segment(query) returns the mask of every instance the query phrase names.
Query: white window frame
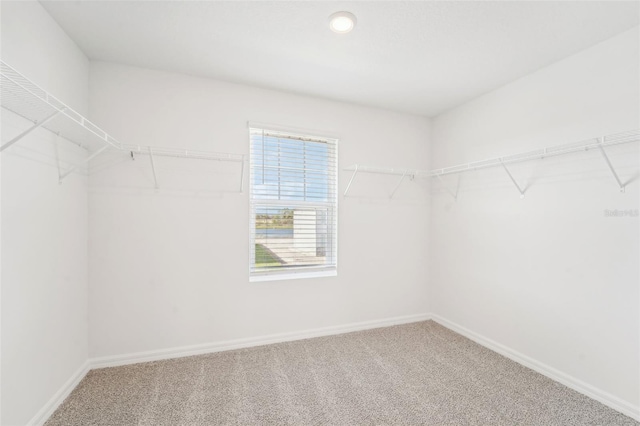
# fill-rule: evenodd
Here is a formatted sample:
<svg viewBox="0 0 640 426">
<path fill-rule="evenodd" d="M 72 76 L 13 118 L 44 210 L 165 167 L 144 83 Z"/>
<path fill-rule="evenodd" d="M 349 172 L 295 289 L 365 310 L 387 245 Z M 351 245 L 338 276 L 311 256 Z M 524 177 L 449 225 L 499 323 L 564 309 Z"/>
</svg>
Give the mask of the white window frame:
<svg viewBox="0 0 640 426">
<path fill-rule="evenodd" d="M 316 135 L 315 132 L 301 131 L 297 129 L 291 130 L 277 126 L 254 123 L 248 123 L 250 152 L 249 159 L 249 196 L 250 212 L 249 217 L 250 221 L 249 228 L 250 239 L 249 252 L 249 282 L 259 282 L 337 276 L 338 258 L 338 138 L 331 136 L 324 136 Z M 251 145 L 251 137 L 252 131 L 262 131 L 287 138 L 323 142 L 332 146 L 331 152 L 335 157 L 332 180 L 333 190 L 327 202 L 259 199 L 255 198 L 253 189 L 254 183 L 254 166 Z M 262 271 L 255 271 L 255 250 L 256 232 L 255 213 L 257 208 L 270 205 L 288 207 L 320 207 L 329 208 L 333 215 L 333 229 L 330 233 L 333 261 L 328 265 L 292 267 Z"/>
</svg>

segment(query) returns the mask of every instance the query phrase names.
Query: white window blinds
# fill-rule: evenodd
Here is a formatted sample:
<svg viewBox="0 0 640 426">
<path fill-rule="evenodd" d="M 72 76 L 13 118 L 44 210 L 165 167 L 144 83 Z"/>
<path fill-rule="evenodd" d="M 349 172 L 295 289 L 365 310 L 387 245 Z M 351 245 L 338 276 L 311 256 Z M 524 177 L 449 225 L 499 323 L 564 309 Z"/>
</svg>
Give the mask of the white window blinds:
<svg viewBox="0 0 640 426">
<path fill-rule="evenodd" d="M 250 236 L 250 276 L 252 280 L 290 278 L 298 276 L 333 275 L 337 270 L 337 140 L 303 135 L 297 135 L 263 129 L 250 128 Z"/>
</svg>

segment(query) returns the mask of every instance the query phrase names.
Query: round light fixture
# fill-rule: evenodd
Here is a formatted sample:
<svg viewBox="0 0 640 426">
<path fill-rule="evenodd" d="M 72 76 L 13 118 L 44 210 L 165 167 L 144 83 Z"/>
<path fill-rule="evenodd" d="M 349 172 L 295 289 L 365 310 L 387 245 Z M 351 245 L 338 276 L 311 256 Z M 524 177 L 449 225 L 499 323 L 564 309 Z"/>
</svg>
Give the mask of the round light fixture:
<svg viewBox="0 0 640 426">
<path fill-rule="evenodd" d="M 336 33 L 343 34 L 350 32 L 355 26 L 356 22 L 356 17 L 352 13 L 344 11 L 340 11 L 330 15 L 329 20 L 329 26 L 332 31 Z"/>
</svg>

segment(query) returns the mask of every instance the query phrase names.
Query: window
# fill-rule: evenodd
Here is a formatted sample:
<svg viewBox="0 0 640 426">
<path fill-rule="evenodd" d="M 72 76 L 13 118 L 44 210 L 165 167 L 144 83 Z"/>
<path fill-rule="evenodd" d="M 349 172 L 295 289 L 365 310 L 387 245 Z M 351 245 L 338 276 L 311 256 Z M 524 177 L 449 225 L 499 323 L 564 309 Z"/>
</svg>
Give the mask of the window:
<svg viewBox="0 0 640 426">
<path fill-rule="evenodd" d="M 258 281 L 304 277 L 335 275 L 337 270 L 337 140 L 250 127 L 250 281 Z"/>
</svg>

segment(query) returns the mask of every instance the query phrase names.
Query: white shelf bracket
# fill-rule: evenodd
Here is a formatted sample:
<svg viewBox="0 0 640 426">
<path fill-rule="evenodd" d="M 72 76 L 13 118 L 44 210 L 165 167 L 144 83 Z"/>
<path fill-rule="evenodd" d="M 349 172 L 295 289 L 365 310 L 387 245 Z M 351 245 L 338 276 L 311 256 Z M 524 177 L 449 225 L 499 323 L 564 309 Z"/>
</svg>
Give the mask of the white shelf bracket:
<svg viewBox="0 0 640 426">
<path fill-rule="evenodd" d="M 400 179 L 389 196 L 389 199 L 392 199 L 398 189 L 402 183 L 404 179 L 407 174 L 408 170 L 405 170 Z"/>
<path fill-rule="evenodd" d="M 445 183 L 440 175 L 436 175 L 436 176 L 442 185 L 446 192 L 450 194 L 454 199 L 456 202 L 457 200 L 457 190 L 455 194 L 453 191 L 450 190 L 450 189 Z"/>
<path fill-rule="evenodd" d="M 516 187 L 518 191 L 520 193 L 520 197 L 522 200 L 525 196 L 525 192 L 519 185 L 511 173 L 502 160 L 500 160 L 500 162 L 502 166 L 508 175 L 512 182 Z"/>
<path fill-rule="evenodd" d="M 154 183 L 155 189 L 159 189 L 155 168 L 154 158 L 153 154 L 152 149 L 150 146 L 148 149 L 152 170 L 153 175 L 154 179 Z"/>
<path fill-rule="evenodd" d="M 3 144 L 0 148 L 0 152 L 4 151 L 7 148 L 17 142 L 25 136 L 48 122 L 55 117 L 65 109 L 57 110 L 45 118 L 39 121 L 34 123 L 35 124 L 20 134 L 9 141 Z"/>
<path fill-rule="evenodd" d="M 355 177 L 358 172 L 358 169 L 359 165 L 357 164 L 356 163 L 354 172 L 345 190 L 344 194 L 345 198 L 347 194 L 353 181 Z"/>
<path fill-rule="evenodd" d="M 94 158 L 96 157 L 108 148 L 109 148 L 109 145 L 106 145 L 101 148 L 83 160 L 79 163 L 73 165 L 64 173 L 59 177 L 59 183 L 62 183 L 63 180 L 78 168 L 84 164 L 88 163 L 90 161 Z"/>
<path fill-rule="evenodd" d="M 241 170 L 240 187 L 240 191 L 242 194 L 244 185 L 245 165 L 245 156 L 243 153 L 242 157 Z"/>
<path fill-rule="evenodd" d="M 623 184 L 618 175 L 603 147 L 600 143 L 599 147 L 599 148 L 604 158 L 606 163 L 614 177 L 619 186 L 620 192 L 624 193 L 625 191 L 625 184 Z M 601 139 L 601 143 L 604 142 L 604 139 Z"/>
<path fill-rule="evenodd" d="M 56 160 L 57 169 L 58 171 L 59 183 L 61 183 L 61 178 L 62 172 L 60 164 L 60 159 L 58 146 L 59 136 L 59 132 L 57 132 L 54 141 L 54 149 Z"/>
</svg>

